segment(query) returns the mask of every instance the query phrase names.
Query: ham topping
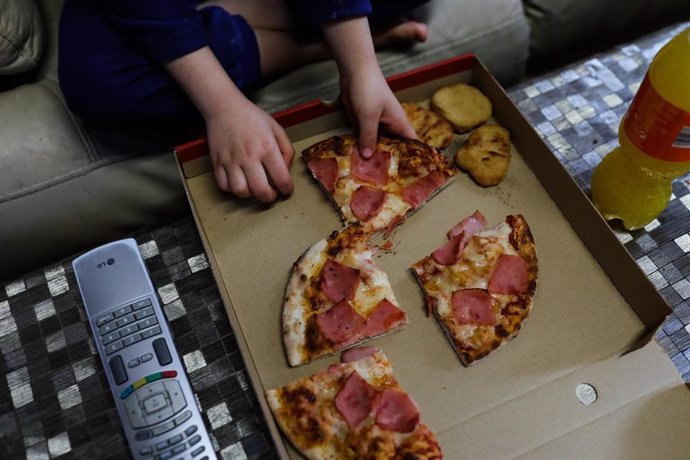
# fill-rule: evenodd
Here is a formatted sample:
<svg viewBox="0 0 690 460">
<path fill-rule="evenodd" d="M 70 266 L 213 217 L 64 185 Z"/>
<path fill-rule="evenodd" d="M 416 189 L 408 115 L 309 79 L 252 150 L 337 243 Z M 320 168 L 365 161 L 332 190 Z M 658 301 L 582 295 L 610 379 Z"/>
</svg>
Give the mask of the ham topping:
<svg viewBox="0 0 690 460">
<path fill-rule="evenodd" d="M 416 208 L 418 207 L 429 198 L 429 196 L 446 182 L 446 178 L 445 175 L 438 171 L 432 171 L 431 173 L 417 180 L 405 188 L 401 193 L 402 198 Z"/>
<path fill-rule="evenodd" d="M 370 337 L 387 331 L 402 324 L 406 321 L 406 313 L 386 299 L 382 299 L 377 305 L 367 318 L 361 332 L 366 337 Z"/>
<path fill-rule="evenodd" d="M 386 196 L 386 192 L 383 190 L 367 186 L 361 186 L 353 193 L 350 204 L 350 207 L 355 217 L 361 221 L 367 221 L 378 214 L 385 201 Z"/>
<path fill-rule="evenodd" d="M 360 375 L 357 371 L 353 371 L 335 398 L 335 404 L 337 409 L 344 418 L 351 429 L 355 428 L 365 419 L 369 416 L 374 406 L 375 400 L 378 395 L 378 391 L 363 378 Z"/>
<path fill-rule="evenodd" d="M 487 222 L 483 215 L 478 210 L 474 214 L 464 219 L 448 232 L 449 241 L 443 246 L 432 253 L 432 256 L 436 262 L 442 265 L 451 265 L 455 263 L 462 252 L 467 243 L 471 237 L 479 232 L 486 226 Z"/>
<path fill-rule="evenodd" d="M 465 233 L 461 232 L 460 234 L 455 235 L 445 244 L 433 252 L 432 255 L 433 259 L 438 263 L 442 265 L 453 265 L 457 260 L 466 242 L 467 238 Z"/>
<path fill-rule="evenodd" d="M 307 165 L 310 170 L 328 192 L 333 192 L 338 176 L 338 166 L 337 159 L 333 157 L 327 158 L 315 158 L 309 161 Z"/>
<path fill-rule="evenodd" d="M 517 255 L 510 255 L 502 254 L 498 260 L 489 281 L 488 288 L 489 292 L 493 292 L 501 294 L 520 294 L 526 292 L 529 284 L 528 269 L 527 264 L 521 256 Z"/>
<path fill-rule="evenodd" d="M 448 238 L 451 239 L 455 236 L 463 232 L 470 235 L 474 235 L 481 231 L 487 224 L 487 222 L 485 218 L 479 211 L 475 211 L 472 215 L 464 219 L 454 227 L 448 232 Z"/>
<path fill-rule="evenodd" d="M 340 359 L 342 363 L 347 363 L 363 359 L 372 355 L 381 350 L 377 347 L 373 346 L 367 346 L 365 347 L 361 347 L 351 348 L 342 352 Z"/>
<path fill-rule="evenodd" d="M 355 145 L 352 152 L 352 159 L 350 169 L 351 175 L 363 181 L 376 185 L 385 185 L 388 181 L 388 172 L 390 160 L 390 153 L 376 148 L 371 159 L 364 159 L 361 155 L 358 148 Z"/>
<path fill-rule="evenodd" d="M 329 258 L 324 265 L 321 272 L 321 278 L 320 289 L 334 302 L 339 302 L 344 299 L 350 300 L 354 297 L 359 281 L 359 270 L 343 265 Z"/>
<path fill-rule="evenodd" d="M 327 339 L 336 344 L 344 342 L 357 336 L 364 324 L 365 320 L 353 309 L 348 301 L 343 300 L 324 312 L 316 314 L 316 321 L 319 328 L 322 333 Z"/>
<path fill-rule="evenodd" d="M 496 317 L 492 307 L 492 299 L 489 293 L 483 289 L 464 289 L 453 293 L 452 298 L 452 306 L 454 318 L 462 324 L 493 325 L 496 323 Z"/>
<path fill-rule="evenodd" d="M 378 402 L 376 418 L 376 424 L 383 429 L 405 433 L 413 431 L 419 420 L 420 416 L 419 409 L 415 402 L 411 399 L 407 393 L 399 390 L 389 388 L 384 390 Z"/>
</svg>

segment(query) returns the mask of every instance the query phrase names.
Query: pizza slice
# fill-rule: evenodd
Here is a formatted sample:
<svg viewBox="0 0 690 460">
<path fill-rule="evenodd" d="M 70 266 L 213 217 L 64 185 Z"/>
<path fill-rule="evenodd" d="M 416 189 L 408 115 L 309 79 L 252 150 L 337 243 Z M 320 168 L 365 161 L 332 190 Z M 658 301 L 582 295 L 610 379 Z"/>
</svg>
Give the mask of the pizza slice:
<svg viewBox="0 0 690 460">
<path fill-rule="evenodd" d="M 412 398 L 404 391 L 395 378 L 391 364 L 383 352 L 373 346 L 347 350 L 342 354 L 341 361 L 308 377 L 302 378 L 277 389 L 267 390 L 266 397 L 275 419 L 288 440 L 308 459 L 442 459 L 442 453 L 434 434 L 420 420 L 419 408 Z"/>
<path fill-rule="evenodd" d="M 369 235 L 360 224 L 354 224 L 339 231 L 333 232 L 329 237 L 319 241 L 306 251 L 293 265 L 287 288 L 282 317 L 284 345 L 290 366 L 297 366 L 328 355 L 375 337 L 396 331 L 407 324 L 407 314 L 399 308 L 387 275 L 372 261 L 376 249 L 367 242 Z"/>
<path fill-rule="evenodd" d="M 366 229 L 372 231 L 391 230 L 413 212 L 418 209 L 446 184 L 457 173 L 453 163 L 435 148 L 416 140 L 383 137 L 379 137 L 373 157 L 365 160 L 360 154 L 354 135 L 332 136 L 303 150 L 302 156 L 309 170 L 337 208 L 345 224 L 359 222 Z"/>
<path fill-rule="evenodd" d="M 489 230 L 483 230 L 487 223 L 483 215 L 477 211 L 448 232 L 449 241 L 435 251 L 412 266 L 418 280 L 424 291 L 429 312 L 433 312 L 463 364 L 468 366 L 485 357 L 515 337 L 531 311 L 536 290 L 538 270 L 535 243 L 523 215 L 509 215 L 504 222 Z"/>
</svg>

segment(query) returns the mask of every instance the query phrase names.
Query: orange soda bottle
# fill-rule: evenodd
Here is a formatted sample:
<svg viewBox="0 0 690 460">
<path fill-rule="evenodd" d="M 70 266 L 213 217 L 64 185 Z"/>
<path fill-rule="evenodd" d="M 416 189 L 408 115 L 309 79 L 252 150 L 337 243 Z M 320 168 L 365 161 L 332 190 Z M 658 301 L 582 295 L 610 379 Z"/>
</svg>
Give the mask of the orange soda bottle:
<svg viewBox="0 0 690 460">
<path fill-rule="evenodd" d="M 591 182 L 593 203 L 605 219 L 621 219 L 625 228 L 631 230 L 640 228 L 652 221 L 664 210 L 671 196 L 671 181 L 690 170 L 690 27 L 671 39 L 655 56 L 639 89 L 621 122 L 619 129 L 620 146 L 608 154 L 594 171 Z"/>
</svg>

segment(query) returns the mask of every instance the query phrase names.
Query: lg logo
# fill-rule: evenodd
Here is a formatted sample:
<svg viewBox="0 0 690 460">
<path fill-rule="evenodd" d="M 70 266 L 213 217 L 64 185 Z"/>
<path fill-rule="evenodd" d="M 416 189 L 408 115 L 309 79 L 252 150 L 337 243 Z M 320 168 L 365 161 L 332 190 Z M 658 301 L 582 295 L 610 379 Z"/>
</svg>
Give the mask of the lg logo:
<svg viewBox="0 0 690 460">
<path fill-rule="evenodd" d="M 115 263 L 115 259 L 113 258 L 109 258 L 104 262 L 98 263 L 97 266 L 98 269 L 104 268 L 107 265 L 112 265 Z"/>
</svg>

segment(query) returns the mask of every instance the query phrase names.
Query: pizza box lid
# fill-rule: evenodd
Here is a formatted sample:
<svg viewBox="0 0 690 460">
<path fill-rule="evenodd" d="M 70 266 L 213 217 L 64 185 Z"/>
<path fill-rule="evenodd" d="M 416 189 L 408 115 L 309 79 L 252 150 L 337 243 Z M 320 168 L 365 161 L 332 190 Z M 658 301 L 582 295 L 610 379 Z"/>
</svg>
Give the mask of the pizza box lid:
<svg viewBox="0 0 690 460">
<path fill-rule="evenodd" d="M 506 457 L 546 457 L 587 454 L 620 456 L 663 447 L 670 453 L 690 453 L 690 445 L 667 433 L 690 428 L 690 410 L 679 415 L 678 402 L 690 403 L 690 396 L 671 362 L 651 338 L 671 310 L 574 181 L 479 60 L 470 54 L 394 76 L 388 82 L 401 101 L 426 101 L 437 88 L 459 82 L 472 83 L 492 99 L 494 119 L 511 132 L 513 155 L 507 177 L 496 187 L 481 188 L 463 172 L 393 233 L 394 250 L 377 255 L 376 262 L 388 274 L 399 304 L 407 311 L 410 323 L 404 331 L 369 342 L 381 348 L 390 357 L 397 379 L 419 404 L 424 422 L 436 433 L 447 458 Z M 236 199 L 217 191 L 204 138 L 176 147 L 176 157 L 199 232 L 253 385 L 281 457 L 296 457 L 296 452 L 280 435 L 262 393 L 318 371 L 337 359 L 333 357 L 290 369 L 283 350 L 281 327 L 282 304 L 292 264 L 309 246 L 343 226 L 337 213 L 298 157 L 307 146 L 332 135 L 350 132 L 343 113 L 316 100 L 275 115 L 292 139 L 296 154 L 291 171 L 296 187 L 292 196 L 268 206 Z M 492 227 L 511 214 L 523 213 L 532 230 L 538 251 L 539 279 L 534 308 L 518 337 L 497 352 L 469 368 L 463 368 L 434 319 L 426 316 L 423 295 L 409 266 L 446 242 L 446 231 L 478 208 Z M 662 445 L 648 442 L 654 433 L 669 440 Z M 591 403 L 592 389 L 598 394 L 596 402 Z"/>
</svg>

